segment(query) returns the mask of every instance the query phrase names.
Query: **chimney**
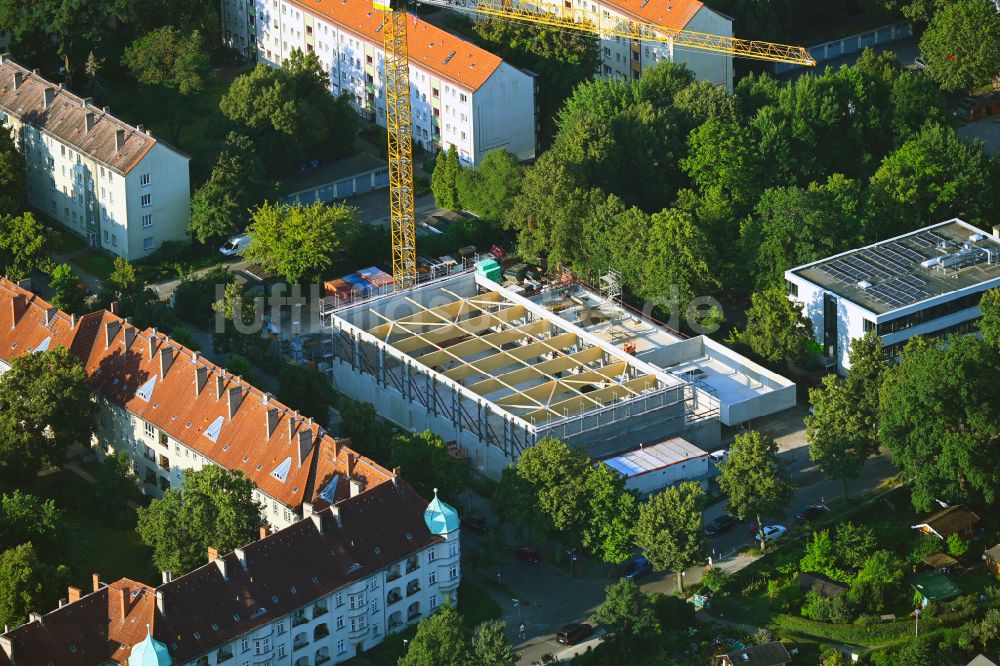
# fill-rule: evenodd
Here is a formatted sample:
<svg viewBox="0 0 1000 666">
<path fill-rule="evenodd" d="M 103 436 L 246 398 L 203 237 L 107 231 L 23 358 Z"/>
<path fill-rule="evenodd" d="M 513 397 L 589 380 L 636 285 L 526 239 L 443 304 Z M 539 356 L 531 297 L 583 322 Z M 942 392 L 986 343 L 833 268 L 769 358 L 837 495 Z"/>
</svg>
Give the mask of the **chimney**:
<svg viewBox="0 0 1000 666">
<path fill-rule="evenodd" d="M 89 133 L 94 127 L 96 120 L 95 114 L 91 111 L 87 111 L 85 115 L 85 133 Z"/>
<path fill-rule="evenodd" d="M 394 486 L 398 487 L 401 476 L 401 467 L 397 466 L 392 471 L 393 475 L 391 480 Z"/>
<path fill-rule="evenodd" d="M 99 574 L 95 572 L 92 575 L 92 582 L 93 592 L 99 591 L 100 587 L 100 579 Z"/>
<path fill-rule="evenodd" d="M 207 549 L 208 563 L 214 562 L 218 560 L 218 549 L 214 547 L 209 546 Z"/>
<path fill-rule="evenodd" d="M 139 123 L 136 127 L 136 129 L 139 131 L 137 132 L 143 133 L 145 130 L 144 125 L 140 124 Z"/>
<path fill-rule="evenodd" d="M 13 87 L 15 91 L 21 83 L 23 79 L 23 76 L 21 72 L 14 72 L 13 77 Z"/>
<path fill-rule="evenodd" d="M 0 636 L 0 647 L 12 664 L 16 663 L 13 648 L 13 642 L 11 638 L 3 636 Z M 5 624 L 5 633 L 7 632 L 7 627 Z"/>
<path fill-rule="evenodd" d="M 20 319 L 25 313 L 27 309 L 27 298 L 22 294 L 18 294 L 11 299 L 12 329 L 14 328 Z"/>
<path fill-rule="evenodd" d="M 161 380 L 164 379 L 173 362 L 173 348 L 165 346 L 160 349 L 160 370 Z"/>
<path fill-rule="evenodd" d="M 77 324 L 77 320 L 78 318 L 76 314 L 71 314 L 71 330 L 75 330 Z"/>
<path fill-rule="evenodd" d="M 148 360 L 152 361 L 154 359 L 156 351 L 156 345 L 158 338 L 156 334 L 154 329 L 150 335 L 149 340 Z"/>
<path fill-rule="evenodd" d="M 267 410 L 266 419 L 266 434 L 268 441 L 272 436 L 277 427 L 279 419 L 279 409 L 271 407 Z"/>
<path fill-rule="evenodd" d="M 297 458 L 298 466 L 300 467 L 311 449 L 313 434 L 311 430 L 304 428 L 298 432 L 297 449 Z"/>
<path fill-rule="evenodd" d="M 110 114 L 110 107 L 108 106 L 103 106 L 102 109 L 103 113 L 108 114 Z"/>
<path fill-rule="evenodd" d="M 321 513 L 313 513 L 310 517 L 316 528 L 319 533 L 323 535 L 324 529 L 322 515 Z"/>
<path fill-rule="evenodd" d="M 125 131 L 122 129 L 117 129 L 115 133 L 115 147 L 116 151 L 121 151 L 124 146 L 125 142 Z"/>
<path fill-rule="evenodd" d="M 224 390 L 225 382 L 225 378 L 223 374 L 218 374 L 220 375 L 216 375 L 216 399 L 221 400 Z"/>
<path fill-rule="evenodd" d="M 1000 225 L 994 225 L 992 228 L 992 233 L 994 237 L 1000 239 Z"/>
<path fill-rule="evenodd" d="M 244 571 L 248 570 L 247 569 L 247 565 L 245 552 L 242 548 L 237 548 L 233 550 Z"/>
<path fill-rule="evenodd" d="M 56 91 L 52 88 L 46 87 L 43 94 L 43 107 L 47 109 L 51 106 L 54 101 Z"/>
<path fill-rule="evenodd" d="M 69 585 L 67 599 L 68 603 L 72 603 L 79 600 L 81 597 L 81 590 L 78 588 Z"/>
<path fill-rule="evenodd" d="M 289 440 L 291 443 L 294 439 L 295 428 L 297 424 L 297 420 L 290 414 L 287 420 L 288 426 L 288 434 Z"/>
<path fill-rule="evenodd" d="M 313 516 L 313 505 L 308 502 L 303 502 L 302 507 L 303 519 Z"/>
<path fill-rule="evenodd" d="M 155 593 L 157 608 L 160 614 L 165 617 L 165 605 L 164 594 L 162 590 L 156 589 Z"/>
<path fill-rule="evenodd" d="M 112 342 L 122 324 L 118 321 L 113 321 L 111 322 L 107 322 L 105 326 L 105 350 L 109 349 Z"/>
<path fill-rule="evenodd" d="M 94 98 L 88 97 L 85 98 L 81 98 L 81 108 L 85 108 L 90 104 L 92 104 Z"/>
<path fill-rule="evenodd" d="M 199 397 L 202 390 L 207 382 L 209 371 L 207 367 L 203 366 L 198 366 L 196 369 L 194 381 L 195 385 L 195 398 Z"/>
<path fill-rule="evenodd" d="M 191 364 L 197 364 L 200 359 L 201 354 L 198 350 L 194 350 L 191 352 L 192 354 Z"/>
<path fill-rule="evenodd" d="M 364 489 L 364 485 L 363 480 L 355 478 L 351 478 L 349 483 L 350 487 L 350 496 L 354 497 L 360 494 Z"/>
<path fill-rule="evenodd" d="M 46 316 L 45 321 L 47 326 L 52 324 L 58 311 L 55 307 L 51 308 L 47 308 L 45 312 Z"/>
<path fill-rule="evenodd" d="M 134 341 L 136 337 L 136 330 L 131 326 L 126 326 L 124 330 L 123 343 L 125 351 L 128 351 Z"/>
<path fill-rule="evenodd" d="M 109 306 L 109 310 L 112 314 L 116 315 L 120 315 L 120 310 L 119 305 L 117 301 L 112 301 Z"/>
<path fill-rule="evenodd" d="M 128 613 L 127 598 L 127 594 L 126 590 L 115 587 L 109 587 L 109 593 L 111 600 L 114 605 L 112 607 L 120 614 L 119 622 L 124 622 Z"/>
<path fill-rule="evenodd" d="M 338 506 L 331 506 L 330 509 L 331 516 L 333 517 L 338 527 L 342 527 L 342 520 L 340 510 Z"/>
<path fill-rule="evenodd" d="M 262 525 L 259 529 L 259 539 L 263 539 L 267 538 L 270 534 L 270 528 L 266 525 Z"/>
<path fill-rule="evenodd" d="M 162 584 L 166 584 L 172 582 L 173 576 L 172 572 L 168 571 L 161 571 Z"/>
<path fill-rule="evenodd" d="M 42 623 L 42 617 L 39 613 L 35 612 L 29 612 L 29 622 L 37 622 Z"/>
<path fill-rule="evenodd" d="M 347 476 L 352 478 L 357 460 L 357 456 L 354 452 L 349 452 L 347 456 Z"/>
<path fill-rule="evenodd" d="M 228 399 L 228 410 L 229 418 L 232 419 L 239 408 L 243 399 L 243 389 L 239 387 L 233 387 L 229 389 L 227 397 Z"/>
</svg>

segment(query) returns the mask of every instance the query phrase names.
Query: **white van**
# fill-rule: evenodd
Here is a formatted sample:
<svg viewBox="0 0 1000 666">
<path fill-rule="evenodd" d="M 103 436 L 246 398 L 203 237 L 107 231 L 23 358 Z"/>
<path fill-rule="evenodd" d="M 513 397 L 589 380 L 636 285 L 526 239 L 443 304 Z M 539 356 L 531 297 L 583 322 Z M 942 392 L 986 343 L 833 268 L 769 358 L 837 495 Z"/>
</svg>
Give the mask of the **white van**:
<svg viewBox="0 0 1000 666">
<path fill-rule="evenodd" d="M 246 234 L 243 235 L 235 236 L 225 243 L 219 250 L 224 256 L 232 256 L 241 254 L 251 242 L 251 236 Z"/>
</svg>

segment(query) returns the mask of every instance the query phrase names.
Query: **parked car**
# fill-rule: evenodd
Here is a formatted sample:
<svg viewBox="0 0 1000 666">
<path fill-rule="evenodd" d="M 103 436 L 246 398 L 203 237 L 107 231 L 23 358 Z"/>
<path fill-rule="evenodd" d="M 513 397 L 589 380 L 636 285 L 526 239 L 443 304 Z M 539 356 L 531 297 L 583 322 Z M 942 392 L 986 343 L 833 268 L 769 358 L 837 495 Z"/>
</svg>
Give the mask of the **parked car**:
<svg viewBox="0 0 1000 666">
<path fill-rule="evenodd" d="M 726 462 L 728 458 L 730 451 L 726 449 L 721 449 L 708 454 L 714 464 L 720 464 Z"/>
<path fill-rule="evenodd" d="M 983 100 L 970 97 L 960 99 L 955 110 L 955 114 L 959 119 L 968 122 L 978 121 L 987 115 L 986 105 Z"/>
<path fill-rule="evenodd" d="M 781 525 L 772 525 L 768 526 L 765 526 L 763 530 L 764 535 L 767 541 L 772 541 L 780 538 L 787 532 L 787 528 Z M 761 539 L 761 535 L 757 533 L 756 538 L 759 542 Z"/>
<path fill-rule="evenodd" d="M 514 554 L 516 558 L 525 563 L 531 564 L 538 563 L 540 559 L 539 553 L 534 549 L 527 547 L 520 547 L 514 550 Z"/>
<path fill-rule="evenodd" d="M 630 580 L 635 580 L 644 576 L 652 571 L 652 567 L 649 561 L 645 557 L 640 555 L 633 558 L 626 565 L 623 574 L 624 577 Z"/>
<path fill-rule="evenodd" d="M 219 250 L 220 253 L 226 256 L 233 256 L 241 254 L 251 242 L 251 236 L 247 234 L 240 235 L 230 238 Z"/>
<path fill-rule="evenodd" d="M 467 513 L 463 515 L 461 522 L 464 527 L 480 535 L 488 533 L 488 524 L 485 518 L 476 514 Z"/>
<path fill-rule="evenodd" d="M 571 623 L 563 626 L 558 630 L 556 635 L 558 643 L 565 645 L 575 645 L 590 636 L 593 632 L 593 627 L 587 623 Z"/>
<path fill-rule="evenodd" d="M 733 528 L 737 522 L 735 518 L 728 514 L 724 514 L 707 523 L 704 529 L 706 536 L 711 537 L 717 536 Z"/>
<path fill-rule="evenodd" d="M 921 70 L 926 69 L 926 63 L 923 58 L 918 56 L 919 57 L 914 58 L 913 65 L 914 69 Z"/>
<path fill-rule="evenodd" d="M 807 522 L 814 521 L 826 511 L 830 511 L 827 507 L 822 505 L 804 505 L 797 510 L 794 514 L 795 519 L 799 522 Z"/>
</svg>

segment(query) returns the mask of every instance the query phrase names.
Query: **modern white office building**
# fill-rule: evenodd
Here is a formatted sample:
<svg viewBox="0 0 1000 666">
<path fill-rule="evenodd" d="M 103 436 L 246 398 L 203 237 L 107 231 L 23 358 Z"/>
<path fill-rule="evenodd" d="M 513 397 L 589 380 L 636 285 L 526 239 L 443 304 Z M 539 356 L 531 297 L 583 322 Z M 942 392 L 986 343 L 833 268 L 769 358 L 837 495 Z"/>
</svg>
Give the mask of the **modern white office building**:
<svg viewBox="0 0 1000 666">
<path fill-rule="evenodd" d="M 661 62 L 683 63 L 694 73 L 697 80 L 710 82 L 731 91 L 733 86 L 733 69 L 731 56 L 675 47 L 672 42 L 646 41 L 639 42 L 614 36 L 600 38 L 601 64 L 596 75 L 621 80 L 638 80 L 646 69 Z M 695 0 L 539 0 L 539 4 L 551 6 L 557 12 L 579 12 L 578 19 L 586 19 L 586 14 L 647 22 L 664 28 L 664 35 L 672 31 L 681 30 L 733 37 L 733 20 Z"/>
<path fill-rule="evenodd" d="M 140 125 L 133 127 L 60 86 L 48 81 L 4 55 L 0 57 L 0 125 L 15 134 L 16 144 L 25 156 L 29 205 L 88 241 L 89 245 L 132 260 L 148 256 L 166 241 L 187 239 L 190 207 L 189 157 L 154 137 Z"/>
<path fill-rule="evenodd" d="M 789 270 L 785 274 L 790 298 L 801 304 L 812 324 L 816 341 L 823 345 L 825 354 L 843 375 L 849 370 L 849 343 L 869 331 L 876 331 L 881 340 L 886 357 L 892 361 L 912 336 L 938 337 L 953 333 L 975 332 L 980 314 L 978 303 L 984 291 L 1000 285 L 1000 238 L 958 219 L 954 219 Z"/>
<path fill-rule="evenodd" d="M 459 520 L 457 512 L 436 497 L 429 503 L 399 479 L 343 501 L 272 535 L 263 532 L 260 539 L 226 554 L 209 547 L 205 565 L 177 578 L 164 571 L 161 585 L 153 586 L 123 578 L 107 585 L 94 573 L 91 591 L 71 587 L 58 608 L 46 613 L 32 613 L 29 623 L 7 629 L 0 637 L 0 666 L 58 665 L 63 666 L 315 666 L 342 663 L 381 643 L 383 639 L 431 614 L 448 600 L 459 604 L 460 561 Z"/>
<path fill-rule="evenodd" d="M 463 164 L 477 164 L 490 150 L 503 149 L 522 159 L 534 158 L 536 141 L 535 78 L 494 55 L 414 16 L 408 26 L 413 137 L 416 144 L 432 151 L 454 145 Z M 384 55 L 381 28 L 385 16 L 375 11 L 370 0 L 222 0 L 222 19 L 225 43 L 257 61 L 278 67 L 294 49 L 316 54 L 329 76 L 333 95 L 347 94 L 365 119 L 385 126 Z"/>
</svg>

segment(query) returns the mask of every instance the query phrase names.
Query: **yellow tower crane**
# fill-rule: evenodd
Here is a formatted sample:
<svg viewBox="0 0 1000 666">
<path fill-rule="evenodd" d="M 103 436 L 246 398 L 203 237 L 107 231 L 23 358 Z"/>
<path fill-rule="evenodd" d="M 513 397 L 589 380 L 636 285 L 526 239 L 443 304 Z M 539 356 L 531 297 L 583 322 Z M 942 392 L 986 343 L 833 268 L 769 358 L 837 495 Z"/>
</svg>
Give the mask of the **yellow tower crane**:
<svg viewBox="0 0 1000 666">
<path fill-rule="evenodd" d="M 455 11 L 577 31 L 604 37 L 621 37 L 628 40 L 663 43 L 672 49 L 689 49 L 760 60 L 814 66 L 816 60 L 802 47 L 667 28 L 648 21 L 611 16 L 577 7 L 570 8 L 525 0 L 422 0 L 424 3 Z M 407 0 L 373 0 L 375 10 L 386 13 L 383 25 L 384 69 L 388 142 L 390 209 L 393 273 L 396 290 L 405 289 L 417 283 L 415 215 L 414 211 L 412 137 L 407 41 Z"/>
</svg>

